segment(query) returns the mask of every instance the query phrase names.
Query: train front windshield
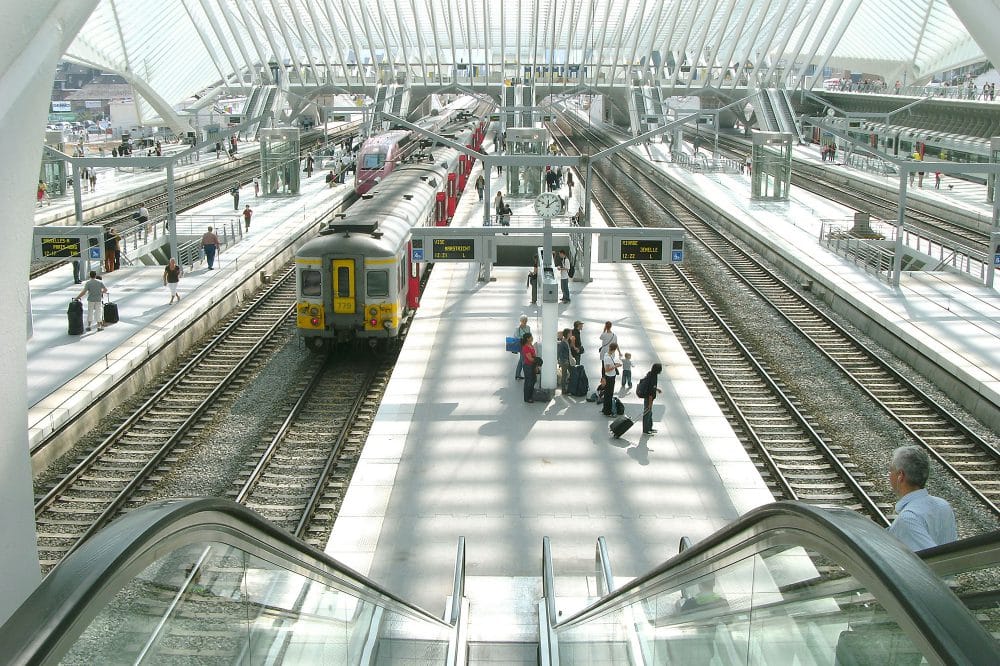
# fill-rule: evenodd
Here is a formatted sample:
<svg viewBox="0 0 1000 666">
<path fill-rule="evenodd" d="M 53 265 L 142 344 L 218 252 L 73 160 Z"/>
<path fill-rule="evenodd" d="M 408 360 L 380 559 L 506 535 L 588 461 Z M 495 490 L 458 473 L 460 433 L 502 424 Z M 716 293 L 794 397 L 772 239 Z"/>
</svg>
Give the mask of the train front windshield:
<svg viewBox="0 0 1000 666">
<path fill-rule="evenodd" d="M 380 169 L 385 163 L 385 153 L 370 153 L 363 155 L 360 168 L 366 170 L 373 170 Z"/>
</svg>

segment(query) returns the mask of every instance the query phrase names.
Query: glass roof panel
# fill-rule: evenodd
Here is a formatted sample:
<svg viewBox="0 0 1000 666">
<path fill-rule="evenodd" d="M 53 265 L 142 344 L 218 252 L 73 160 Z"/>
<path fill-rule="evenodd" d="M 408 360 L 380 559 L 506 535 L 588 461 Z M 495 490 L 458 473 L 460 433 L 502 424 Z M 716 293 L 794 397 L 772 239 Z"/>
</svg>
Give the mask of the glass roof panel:
<svg viewBox="0 0 1000 666">
<path fill-rule="evenodd" d="M 279 59 L 312 82 L 331 73 L 343 77 L 351 63 L 391 62 L 394 68 L 411 61 L 411 74 L 436 69 L 419 67 L 420 62 L 530 63 L 590 60 L 591 64 L 615 65 L 622 75 L 628 62 L 706 62 L 709 56 L 732 57 L 724 66 L 737 67 L 744 62 L 803 64 L 806 57 L 834 68 L 857 69 L 888 77 L 906 71 L 919 78 L 984 56 L 946 0 L 576 0 L 227 0 L 102 0 L 68 51 L 66 57 L 119 73 L 142 83 L 142 94 L 172 105 L 222 83 L 224 77 L 238 80 L 264 60 Z M 817 34 L 828 24 L 827 34 Z"/>
</svg>

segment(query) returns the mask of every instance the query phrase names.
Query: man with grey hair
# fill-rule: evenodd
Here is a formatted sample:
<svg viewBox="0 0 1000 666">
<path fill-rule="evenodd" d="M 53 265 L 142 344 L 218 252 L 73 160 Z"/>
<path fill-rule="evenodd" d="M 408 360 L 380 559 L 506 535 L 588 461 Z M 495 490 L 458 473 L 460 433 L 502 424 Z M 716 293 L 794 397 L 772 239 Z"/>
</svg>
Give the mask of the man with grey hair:
<svg viewBox="0 0 1000 666">
<path fill-rule="evenodd" d="M 895 506 L 897 517 L 888 529 L 890 533 L 914 551 L 918 551 L 957 540 L 956 522 L 952 508 L 946 500 L 929 494 L 925 488 L 930 469 L 929 455 L 920 446 L 911 445 L 900 447 L 894 450 L 889 470 L 889 479 L 892 489 L 900 499 Z"/>
</svg>

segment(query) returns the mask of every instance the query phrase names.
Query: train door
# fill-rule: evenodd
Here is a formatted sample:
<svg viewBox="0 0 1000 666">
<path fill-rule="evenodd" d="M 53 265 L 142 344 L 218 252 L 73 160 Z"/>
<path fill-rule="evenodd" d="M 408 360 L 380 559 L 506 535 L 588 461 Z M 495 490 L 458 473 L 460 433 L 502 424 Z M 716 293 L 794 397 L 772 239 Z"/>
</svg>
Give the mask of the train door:
<svg viewBox="0 0 1000 666">
<path fill-rule="evenodd" d="M 335 259 L 331 262 L 333 313 L 338 314 L 354 314 L 356 310 L 355 285 L 355 261 L 351 259 Z"/>
</svg>

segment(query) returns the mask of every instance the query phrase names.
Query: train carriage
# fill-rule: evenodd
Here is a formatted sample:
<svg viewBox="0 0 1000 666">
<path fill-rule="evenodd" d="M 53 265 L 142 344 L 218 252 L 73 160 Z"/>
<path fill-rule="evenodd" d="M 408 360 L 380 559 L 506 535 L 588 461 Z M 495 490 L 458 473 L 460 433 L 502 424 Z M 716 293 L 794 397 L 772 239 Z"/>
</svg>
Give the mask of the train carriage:
<svg viewBox="0 0 1000 666">
<path fill-rule="evenodd" d="M 336 215 L 318 237 L 307 242 L 296 254 L 298 286 L 297 329 L 309 347 L 319 351 L 329 342 L 365 340 L 373 347 L 379 342 L 394 339 L 419 305 L 420 280 L 427 264 L 410 262 L 410 229 L 415 225 L 431 226 L 438 222 L 442 213 L 445 188 L 459 163 L 457 150 L 450 149 L 434 150 L 434 160 L 407 164 L 397 169 L 391 178 L 375 187 L 344 213 Z"/>
<path fill-rule="evenodd" d="M 974 136 L 954 134 L 899 125 L 891 125 L 855 118 L 834 118 L 828 122 L 857 142 L 865 144 L 875 150 L 894 157 L 909 158 L 919 154 L 921 160 L 972 164 L 989 162 L 990 143 L 988 139 Z M 985 178 L 975 172 L 954 176 L 974 182 L 985 184 Z M 827 133 L 821 138 L 817 129 L 813 135 L 813 140 L 825 142 Z M 838 147 L 843 150 L 848 146 L 842 139 L 837 138 Z"/>
</svg>

